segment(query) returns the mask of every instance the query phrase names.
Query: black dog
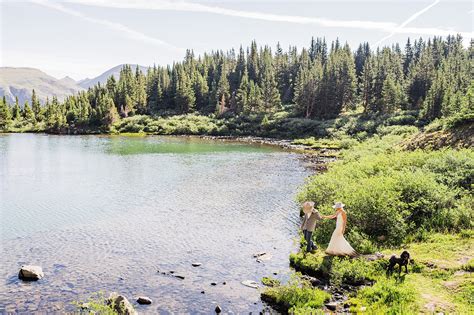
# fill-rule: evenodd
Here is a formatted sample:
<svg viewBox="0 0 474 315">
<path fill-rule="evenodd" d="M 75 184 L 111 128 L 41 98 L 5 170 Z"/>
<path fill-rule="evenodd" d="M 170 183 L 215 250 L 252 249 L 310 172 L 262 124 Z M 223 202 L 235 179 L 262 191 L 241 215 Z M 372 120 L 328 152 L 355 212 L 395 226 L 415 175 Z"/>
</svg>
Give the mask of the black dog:
<svg viewBox="0 0 474 315">
<path fill-rule="evenodd" d="M 394 254 L 389 260 L 389 264 L 387 270 L 387 275 L 391 275 L 393 273 L 394 269 L 397 264 L 399 265 L 399 276 L 401 273 L 402 267 L 405 266 L 405 272 L 408 273 L 408 264 L 410 260 L 410 255 L 408 251 L 403 251 L 399 258 L 397 258 Z"/>
</svg>

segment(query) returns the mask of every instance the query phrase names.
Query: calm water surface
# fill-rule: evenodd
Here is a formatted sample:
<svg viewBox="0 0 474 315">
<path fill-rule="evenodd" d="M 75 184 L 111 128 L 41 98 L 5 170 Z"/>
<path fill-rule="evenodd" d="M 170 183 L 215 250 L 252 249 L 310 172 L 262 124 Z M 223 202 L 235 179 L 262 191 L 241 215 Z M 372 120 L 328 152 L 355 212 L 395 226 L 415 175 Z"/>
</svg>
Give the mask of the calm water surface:
<svg viewBox="0 0 474 315">
<path fill-rule="evenodd" d="M 297 207 L 294 201 L 296 191 L 309 173 L 303 166 L 296 154 L 269 147 L 198 139 L 169 137 L 67 136 L 12 134 L 0 136 L 0 226 L 1 230 L 0 285 L 0 312 L 61 312 L 74 310 L 71 301 L 85 300 L 94 291 L 117 291 L 127 296 L 133 303 L 137 295 L 146 295 L 155 300 L 151 306 L 135 306 L 140 313 L 210 313 L 218 303 L 226 312 L 243 313 L 260 311 L 264 307 L 259 298 L 259 291 L 242 285 L 241 280 L 256 280 L 276 272 L 283 281 L 289 276 L 288 254 L 296 248 Z M 17 273 L 21 264 L 37 264 L 43 267 L 45 278 L 35 283 L 18 282 Z M 261 250 L 272 254 L 272 259 L 259 263 L 251 256 Z M 157 270 L 183 275 L 184 280 L 160 274 Z M 191 266 L 192 261 L 203 265 L 196 268 Z"/>
</svg>

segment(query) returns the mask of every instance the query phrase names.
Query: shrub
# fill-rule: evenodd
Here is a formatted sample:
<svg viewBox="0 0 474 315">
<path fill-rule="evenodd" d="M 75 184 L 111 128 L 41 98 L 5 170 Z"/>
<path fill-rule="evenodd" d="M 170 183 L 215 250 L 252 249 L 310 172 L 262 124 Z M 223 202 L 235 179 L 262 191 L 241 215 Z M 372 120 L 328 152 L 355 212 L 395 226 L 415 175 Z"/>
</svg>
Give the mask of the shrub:
<svg viewBox="0 0 474 315">
<path fill-rule="evenodd" d="M 403 115 L 399 115 L 387 118 L 386 123 L 386 124 L 390 126 L 395 125 L 414 125 L 417 119 L 415 116 L 408 114 L 401 114 Z"/>
<path fill-rule="evenodd" d="M 418 132 L 418 128 L 414 126 L 404 126 L 394 125 L 390 125 L 388 126 L 381 126 L 377 128 L 377 134 L 381 136 L 390 135 L 402 135 L 404 136 L 413 134 L 417 132 Z"/>
<path fill-rule="evenodd" d="M 398 150 L 395 144 L 402 138 L 398 136 L 388 136 L 381 139 L 376 137 L 343 152 L 343 160 L 332 164 L 326 173 L 319 174 L 311 178 L 299 193 L 298 201 L 311 200 L 315 202 L 319 211 L 326 214 L 333 211 L 331 207 L 334 201 L 341 200 L 347 205 L 346 209 L 348 216 L 347 236 L 358 251 L 367 252 L 376 248 L 377 244 L 400 245 L 408 235 L 414 236 L 419 230 L 434 231 L 455 231 L 472 228 L 474 215 L 472 211 L 474 204 L 471 189 L 474 172 L 474 152 L 470 150 L 448 150 L 431 152 L 419 151 L 408 152 Z M 334 227 L 334 221 L 324 220 L 314 234 L 314 239 L 323 245 L 328 243 Z"/>
</svg>

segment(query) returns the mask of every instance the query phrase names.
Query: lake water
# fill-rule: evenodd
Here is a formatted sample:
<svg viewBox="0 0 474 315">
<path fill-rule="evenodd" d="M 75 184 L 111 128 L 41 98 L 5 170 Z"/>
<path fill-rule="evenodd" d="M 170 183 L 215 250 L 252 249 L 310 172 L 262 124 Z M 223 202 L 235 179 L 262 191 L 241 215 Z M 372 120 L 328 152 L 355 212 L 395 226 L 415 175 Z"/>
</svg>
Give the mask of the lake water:
<svg viewBox="0 0 474 315">
<path fill-rule="evenodd" d="M 121 292 L 133 302 L 138 295 L 147 295 L 155 301 L 149 306 L 134 305 L 140 313 L 210 313 L 218 303 L 225 312 L 244 313 L 262 311 L 258 290 L 241 285 L 242 280 L 258 280 L 276 272 L 276 278 L 285 279 L 289 276 L 288 255 L 297 248 L 298 208 L 294 201 L 297 190 L 309 173 L 304 167 L 297 154 L 266 146 L 178 137 L 67 136 L 23 134 L 0 135 L 0 214 L 1 240 L 0 275 L 0 312 L 62 312 L 76 309 L 70 302 L 86 300 L 93 292 Z M 43 267 L 45 278 L 37 282 L 23 282 L 16 279 L 21 264 L 37 264 Z M 259 263 L 251 255 L 264 251 L 272 255 L 271 259 Z M 183 280 L 160 272 L 170 272 L 184 276 Z M 201 267 L 191 267 L 192 262 L 201 262 Z"/>
</svg>

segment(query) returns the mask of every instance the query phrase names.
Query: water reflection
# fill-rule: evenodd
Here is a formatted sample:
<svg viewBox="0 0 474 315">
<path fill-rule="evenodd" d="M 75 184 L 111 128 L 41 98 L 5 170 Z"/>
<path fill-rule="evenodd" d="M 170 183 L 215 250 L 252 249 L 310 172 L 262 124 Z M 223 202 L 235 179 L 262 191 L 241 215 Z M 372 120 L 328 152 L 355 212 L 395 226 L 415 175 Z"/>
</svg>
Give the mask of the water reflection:
<svg viewBox="0 0 474 315">
<path fill-rule="evenodd" d="M 0 311 L 24 312 L 73 310 L 72 301 L 87 297 L 92 292 L 117 290 L 131 298 L 143 293 L 155 300 L 151 306 L 137 306 L 140 312 L 209 313 L 216 301 L 226 310 L 239 313 L 262 310 L 258 291 L 242 286 L 240 282 L 247 279 L 258 281 L 262 276 L 277 272 L 283 279 L 288 271 L 288 254 L 294 247 L 295 225 L 298 220 L 294 196 L 296 189 L 308 174 L 294 154 L 267 147 L 201 140 L 159 137 L 140 138 L 90 136 L 71 137 L 36 135 L 9 135 L 0 137 L 0 195 L 2 255 L 0 259 Z M 24 263 L 43 265 L 46 277 L 37 283 L 23 283 L 16 280 L 17 269 Z M 261 251 L 270 251 L 273 257 L 269 262 L 257 263 L 251 255 Z M 160 274 L 156 270 L 173 271 L 184 276 L 184 280 Z M 190 266 L 196 260 L 203 265 L 197 268 Z"/>
</svg>

